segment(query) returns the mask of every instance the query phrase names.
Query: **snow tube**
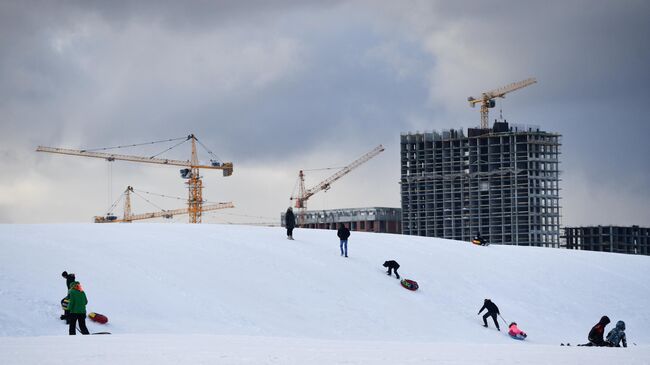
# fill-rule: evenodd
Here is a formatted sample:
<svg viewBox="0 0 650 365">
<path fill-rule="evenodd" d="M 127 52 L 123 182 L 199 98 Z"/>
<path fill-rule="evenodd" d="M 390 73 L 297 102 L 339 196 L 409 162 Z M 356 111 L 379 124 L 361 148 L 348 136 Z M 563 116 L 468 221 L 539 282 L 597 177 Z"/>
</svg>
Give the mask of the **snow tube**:
<svg viewBox="0 0 650 365">
<path fill-rule="evenodd" d="M 69 300 L 67 296 L 61 300 L 61 304 L 62 308 L 64 311 L 68 309 L 68 306 Z"/>
<path fill-rule="evenodd" d="M 403 279 L 400 283 L 405 288 L 412 291 L 416 291 L 419 287 L 418 283 L 415 281 L 407 279 Z"/>
<path fill-rule="evenodd" d="M 512 338 L 516 340 L 521 340 L 523 341 L 527 336 L 526 334 L 522 332 L 523 333 L 515 335 L 509 332 L 508 335 Z"/>
<path fill-rule="evenodd" d="M 88 317 L 94 322 L 100 323 L 101 324 L 105 324 L 108 322 L 108 318 L 105 316 L 104 315 L 93 312 L 92 312 L 88 314 Z"/>
</svg>

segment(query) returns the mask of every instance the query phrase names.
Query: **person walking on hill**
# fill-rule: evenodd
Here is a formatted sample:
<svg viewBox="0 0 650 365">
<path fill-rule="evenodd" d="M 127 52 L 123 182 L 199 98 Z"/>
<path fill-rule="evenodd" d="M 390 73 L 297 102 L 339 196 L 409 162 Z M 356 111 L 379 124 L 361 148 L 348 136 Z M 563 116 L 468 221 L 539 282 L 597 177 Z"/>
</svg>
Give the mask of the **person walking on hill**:
<svg viewBox="0 0 650 365">
<path fill-rule="evenodd" d="M 384 267 L 388 268 L 387 275 L 391 277 L 391 273 L 394 269 L 395 274 L 397 279 L 400 279 L 400 275 L 399 275 L 397 270 L 400 266 L 396 261 L 392 260 L 388 261 L 385 261 L 383 265 L 383 267 Z"/>
<path fill-rule="evenodd" d="M 622 344 L 626 349 L 627 345 L 625 331 L 625 323 L 619 320 L 616 324 L 615 328 L 614 328 L 608 333 L 606 337 L 606 341 L 610 346 L 615 347 L 621 347 L 620 343 L 622 340 Z"/>
<path fill-rule="evenodd" d="M 489 299 L 485 299 L 484 304 L 481 308 L 477 314 L 478 316 L 485 309 L 487 310 L 486 314 L 483 317 L 484 327 L 488 327 L 487 320 L 488 317 L 492 317 L 493 320 L 498 331 L 499 330 L 500 332 L 500 328 L 497 319 L 497 315 L 501 314 L 500 313 L 498 307 Z"/>
<path fill-rule="evenodd" d="M 68 309 L 69 313 L 69 335 L 76 335 L 76 323 L 79 322 L 79 328 L 82 334 L 86 335 L 90 334 L 85 324 L 86 310 L 86 306 L 88 302 L 86 295 L 78 281 L 75 281 L 70 284 Z"/>
<path fill-rule="evenodd" d="M 66 290 L 69 290 L 70 284 L 74 282 L 76 280 L 75 278 L 75 274 L 73 273 L 68 273 L 67 271 L 63 271 L 62 273 L 62 277 L 66 279 Z M 66 321 L 66 324 L 69 324 L 69 310 L 65 309 L 64 310 L 64 314 L 60 316 L 60 319 Z M 63 308 L 67 308 L 67 306 L 69 299 L 69 295 L 67 295 L 61 300 L 61 304 Z"/>
<path fill-rule="evenodd" d="M 344 223 L 341 223 L 339 228 L 337 234 L 340 240 L 340 246 L 341 256 L 343 256 L 348 257 L 347 246 L 350 233 L 349 229 L 346 227 Z"/>
<path fill-rule="evenodd" d="M 285 224 L 287 232 L 287 239 L 292 240 L 293 240 L 292 233 L 295 226 L 295 215 L 294 215 L 292 207 L 288 207 L 288 208 L 285 214 Z"/>
<path fill-rule="evenodd" d="M 608 346 L 608 343 L 604 341 L 603 337 L 606 325 L 610 323 L 610 319 L 606 316 L 602 316 L 600 320 L 597 324 L 593 326 L 588 335 L 589 343 L 577 346 L 595 346 L 599 347 Z"/>
</svg>

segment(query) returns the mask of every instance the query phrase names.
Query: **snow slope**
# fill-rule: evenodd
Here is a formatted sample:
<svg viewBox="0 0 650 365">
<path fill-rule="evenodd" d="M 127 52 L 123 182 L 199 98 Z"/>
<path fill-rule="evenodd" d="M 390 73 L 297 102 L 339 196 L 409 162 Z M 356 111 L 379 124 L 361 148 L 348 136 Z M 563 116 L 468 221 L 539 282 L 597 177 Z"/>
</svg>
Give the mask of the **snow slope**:
<svg viewBox="0 0 650 365">
<path fill-rule="evenodd" d="M 650 359 L 650 282 L 650 257 L 538 248 L 497 246 L 481 247 L 449 240 L 396 235 L 353 232 L 349 244 L 349 258 L 340 257 L 336 231 L 295 230 L 296 241 L 287 241 L 282 228 L 215 225 L 155 224 L 0 225 L 0 336 L 11 336 L 0 339 L 0 363 L 40 363 L 46 355 L 30 354 L 29 348 L 39 346 L 57 351 L 79 341 L 113 343 L 117 346 L 153 341 L 170 352 L 167 341 L 197 347 L 212 341 L 252 344 L 276 341 L 298 349 L 316 342 L 325 353 L 339 346 L 350 352 L 345 359 L 380 363 L 409 340 L 437 348 L 467 348 L 511 349 L 517 353 L 540 344 L 533 352 L 550 353 L 569 362 L 568 350 L 604 363 L 617 349 L 560 348 L 559 342 L 584 343 L 589 329 L 605 314 L 614 321 L 625 320 L 630 347 L 622 353 L 641 364 Z M 59 301 L 65 294 L 65 281 L 59 274 L 64 270 L 76 273 L 89 298 L 88 310 L 109 315 L 109 326 L 89 324 L 91 331 L 110 330 L 115 335 L 69 339 L 60 319 Z M 493 298 L 507 321 L 516 321 L 529 335 L 527 342 L 515 342 L 503 333 L 481 327 L 477 312 L 484 298 Z M 396 279 L 387 277 L 381 264 L 389 258 L 401 263 L 401 276 L 419 281 L 420 290 L 413 293 L 402 288 Z M 274 362 L 267 352 L 250 363 Z M 365 357 L 367 347 L 375 347 L 378 358 Z M 459 362 L 478 353 L 459 351 Z M 425 349 L 421 361 L 430 358 Z M 326 355 L 322 363 L 334 363 Z M 309 359 L 295 357 L 296 363 Z M 236 353 L 237 345 L 228 348 Z M 110 362 L 108 355 L 99 357 Z"/>
</svg>

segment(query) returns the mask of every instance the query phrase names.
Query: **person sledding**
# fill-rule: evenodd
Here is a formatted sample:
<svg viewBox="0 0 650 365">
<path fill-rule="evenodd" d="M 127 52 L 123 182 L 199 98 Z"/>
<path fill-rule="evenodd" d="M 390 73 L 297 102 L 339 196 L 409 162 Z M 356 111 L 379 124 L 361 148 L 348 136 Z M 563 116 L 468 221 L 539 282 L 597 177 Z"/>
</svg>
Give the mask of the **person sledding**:
<svg viewBox="0 0 650 365">
<path fill-rule="evenodd" d="M 69 313 L 69 335 L 76 335 L 76 323 L 79 322 L 79 328 L 82 334 L 87 335 L 90 334 L 85 324 L 86 310 L 86 306 L 88 302 L 85 292 L 78 281 L 75 281 L 70 284 L 68 309 Z"/>
<path fill-rule="evenodd" d="M 500 332 L 500 328 L 497 319 L 497 315 L 501 314 L 500 313 L 498 307 L 489 299 L 485 299 L 484 304 L 479 311 L 477 315 L 480 315 L 483 310 L 487 310 L 486 314 L 483 317 L 484 327 L 488 327 L 487 320 L 488 317 L 492 317 L 496 327 Z"/>
<path fill-rule="evenodd" d="M 479 245 L 486 246 L 489 244 L 487 240 L 481 236 L 480 232 L 477 232 L 477 233 L 476 237 L 475 235 L 471 242 L 476 245 Z"/>
<path fill-rule="evenodd" d="M 522 340 L 526 338 L 527 334 L 523 331 L 518 328 L 516 322 L 512 322 L 509 326 L 509 330 L 508 333 L 512 338 Z"/>
<path fill-rule="evenodd" d="M 610 347 L 621 347 L 621 343 L 622 341 L 622 346 L 626 348 L 627 344 L 625 332 L 625 323 L 619 320 L 616 324 L 615 328 L 614 328 L 607 334 L 606 341 Z"/>
<path fill-rule="evenodd" d="M 605 342 L 603 338 L 604 334 L 605 328 L 610 322 L 610 319 L 606 316 L 602 316 L 600 320 L 597 324 L 593 326 L 588 335 L 588 339 L 589 343 L 583 344 L 577 346 L 594 346 L 598 347 L 609 346 L 607 342 Z"/>
</svg>

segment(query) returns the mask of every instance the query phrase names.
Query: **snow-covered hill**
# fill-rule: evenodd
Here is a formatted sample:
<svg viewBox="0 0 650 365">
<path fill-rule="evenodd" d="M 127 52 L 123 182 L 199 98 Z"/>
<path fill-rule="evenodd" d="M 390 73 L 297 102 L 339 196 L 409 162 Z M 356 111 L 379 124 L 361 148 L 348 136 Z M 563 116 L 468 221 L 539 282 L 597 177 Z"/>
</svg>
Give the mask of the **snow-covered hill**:
<svg viewBox="0 0 650 365">
<path fill-rule="evenodd" d="M 103 341 L 94 336 L 84 341 L 137 343 L 166 334 L 173 342 L 202 344 L 206 336 L 251 344 L 251 338 L 280 341 L 328 343 L 392 344 L 377 346 L 383 350 L 411 341 L 436 347 L 453 342 L 450 348 L 493 345 L 498 347 L 549 345 L 559 348 L 559 342 L 585 343 L 587 333 L 603 314 L 626 322 L 629 347 L 626 351 L 638 360 L 649 354 L 650 334 L 650 257 L 538 248 L 497 246 L 481 247 L 462 242 L 431 238 L 352 232 L 349 244 L 349 258 L 340 257 L 336 231 L 295 230 L 295 241 L 286 240 L 283 229 L 226 225 L 120 224 L 109 225 L 75 224 L 67 225 L 0 225 L 0 335 L 15 338 L 0 341 L 0 360 L 10 352 L 41 340 L 49 344 L 74 341 L 65 337 L 67 329 L 59 319 L 59 301 L 66 293 L 61 271 L 75 272 L 89 299 L 88 309 L 109 315 L 109 326 L 89 325 L 90 331 L 109 330 L 115 335 Z M 477 312 L 485 298 L 491 298 L 500 308 L 504 319 L 515 322 L 530 335 L 526 342 L 514 342 L 505 333 L 483 328 Z M 399 261 L 401 276 L 419 281 L 420 290 L 414 293 L 403 289 L 395 278 L 387 277 L 381 264 L 389 258 Z M 594 358 L 605 361 L 615 349 L 570 349 L 588 356 L 610 351 Z M 57 338 L 32 336 L 64 336 Z"/>
</svg>

